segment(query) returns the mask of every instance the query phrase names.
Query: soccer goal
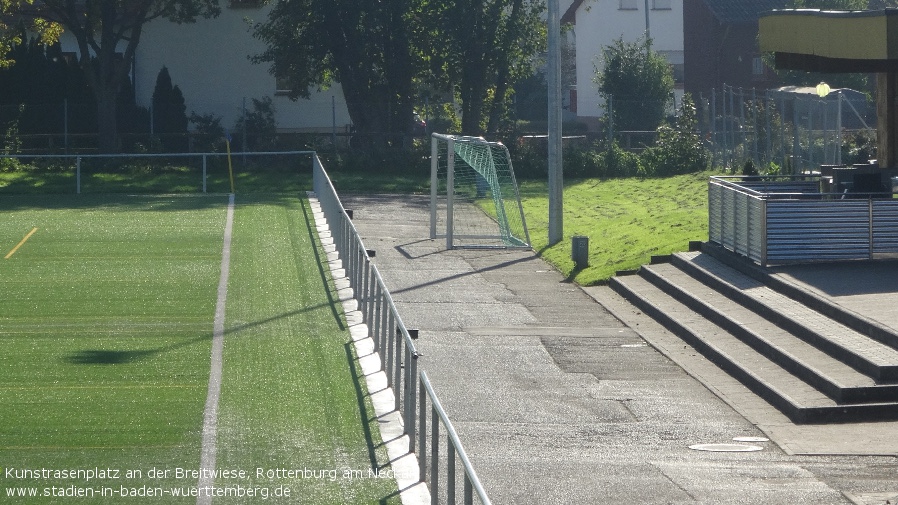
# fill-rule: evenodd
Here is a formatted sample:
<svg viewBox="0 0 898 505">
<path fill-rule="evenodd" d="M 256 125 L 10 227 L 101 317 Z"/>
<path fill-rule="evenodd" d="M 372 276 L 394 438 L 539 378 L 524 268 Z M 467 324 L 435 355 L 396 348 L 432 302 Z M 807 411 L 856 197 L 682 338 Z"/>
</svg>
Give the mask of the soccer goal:
<svg viewBox="0 0 898 505">
<path fill-rule="evenodd" d="M 530 242 L 519 194 L 508 149 L 500 142 L 489 142 L 479 137 L 454 136 L 434 133 L 432 137 L 431 154 L 431 188 L 430 235 L 432 239 L 445 237 L 447 248 L 466 248 L 487 247 L 510 248 L 530 248 Z"/>
</svg>

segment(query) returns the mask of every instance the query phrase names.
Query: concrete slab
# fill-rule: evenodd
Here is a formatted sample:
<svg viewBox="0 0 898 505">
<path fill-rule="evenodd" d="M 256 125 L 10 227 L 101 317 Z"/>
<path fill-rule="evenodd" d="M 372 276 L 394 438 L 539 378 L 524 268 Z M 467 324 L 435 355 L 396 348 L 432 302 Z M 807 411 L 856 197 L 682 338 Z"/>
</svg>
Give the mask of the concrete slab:
<svg viewBox="0 0 898 505">
<path fill-rule="evenodd" d="M 823 429 L 793 426 L 779 413 L 691 350 L 604 288 L 581 289 L 569 283 L 531 252 L 492 250 L 442 250 L 440 240 L 429 240 L 427 196 L 345 196 L 344 205 L 355 210 L 354 221 L 368 247 L 377 243 L 376 262 L 408 326 L 420 328 L 418 365 L 426 370 L 494 504 L 574 504 L 713 503 L 718 504 L 871 503 L 896 491 L 898 464 L 893 453 L 880 450 L 889 437 L 898 440 L 890 425 L 837 425 Z M 735 436 L 771 437 L 761 451 L 749 453 L 713 453 L 690 450 L 688 446 L 704 443 L 731 443 Z"/>
</svg>

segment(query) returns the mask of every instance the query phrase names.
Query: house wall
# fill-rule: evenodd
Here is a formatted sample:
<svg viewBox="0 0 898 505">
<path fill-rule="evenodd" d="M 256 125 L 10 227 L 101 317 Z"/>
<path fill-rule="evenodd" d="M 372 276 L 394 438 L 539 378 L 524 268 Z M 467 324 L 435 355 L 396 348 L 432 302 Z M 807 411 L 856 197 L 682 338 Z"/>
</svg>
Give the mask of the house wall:
<svg viewBox="0 0 898 505">
<path fill-rule="evenodd" d="M 635 9 L 620 9 L 620 0 L 595 0 L 583 2 L 576 13 L 575 37 L 576 41 L 577 109 L 578 118 L 587 120 L 604 116 L 604 99 L 600 97 L 597 87 L 593 81 L 597 71 L 602 66 L 601 57 L 603 49 L 622 37 L 625 42 L 633 42 L 644 36 L 646 29 L 645 0 L 635 0 Z M 683 63 L 683 0 L 670 0 L 670 9 L 653 9 L 654 0 L 649 0 L 649 27 L 653 50 L 666 54 L 673 63 Z M 683 93 L 678 89 L 677 102 Z"/>
<path fill-rule="evenodd" d="M 774 73 L 766 68 L 763 74 L 756 75 L 753 70 L 755 58 L 761 56 L 757 46 L 758 25 L 757 21 L 741 24 L 724 24 L 714 17 L 702 0 L 684 0 L 685 66 L 685 76 L 684 89 L 696 98 L 710 96 L 712 89 L 720 90 L 723 84 L 748 89 L 755 88 L 761 90 L 774 86 L 777 81 Z"/>
<path fill-rule="evenodd" d="M 264 22 L 271 7 L 233 9 L 223 2 L 221 16 L 213 19 L 201 19 L 197 23 L 180 25 L 162 20 L 152 22 L 145 26 L 135 59 L 135 89 L 137 104 L 149 107 L 158 73 L 163 65 L 168 68 L 173 84 L 178 86 L 184 94 L 188 116 L 192 111 L 199 114 L 212 113 L 222 117 L 222 125 L 231 129 L 241 114 L 245 98 L 247 110 L 252 111 L 252 98 L 272 97 L 276 112 L 276 119 L 279 129 L 285 131 L 320 130 L 329 132 L 335 123 L 340 132 L 350 123 L 341 88 L 337 85 L 323 92 L 313 92 L 310 100 L 291 101 L 287 96 L 276 95 L 275 77 L 269 73 L 268 64 L 253 64 L 247 57 L 264 51 L 265 44 L 251 36 L 245 17 L 257 22 Z"/>
</svg>

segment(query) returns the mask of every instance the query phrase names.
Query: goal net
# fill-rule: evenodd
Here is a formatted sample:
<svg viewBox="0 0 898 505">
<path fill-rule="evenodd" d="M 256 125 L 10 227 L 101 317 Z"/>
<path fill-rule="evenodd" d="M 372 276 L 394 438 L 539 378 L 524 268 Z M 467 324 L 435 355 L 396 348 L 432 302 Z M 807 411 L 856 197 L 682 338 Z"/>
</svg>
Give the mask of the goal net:
<svg viewBox="0 0 898 505">
<path fill-rule="evenodd" d="M 498 142 L 489 142 L 479 137 L 452 136 L 434 133 L 432 137 L 431 154 L 431 187 L 430 234 L 432 239 L 446 237 L 447 248 L 479 247 L 530 248 L 530 242 L 509 152 L 505 146 Z"/>
</svg>

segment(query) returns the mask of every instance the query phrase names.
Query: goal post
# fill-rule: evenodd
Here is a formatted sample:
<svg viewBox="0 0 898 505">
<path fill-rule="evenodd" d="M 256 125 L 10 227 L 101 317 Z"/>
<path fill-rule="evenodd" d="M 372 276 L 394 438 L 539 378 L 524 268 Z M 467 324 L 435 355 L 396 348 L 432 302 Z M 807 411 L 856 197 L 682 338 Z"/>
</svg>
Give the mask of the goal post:
<svg viewBox="0 0 898 505">
<path fill-rule="evenodd" d="M 431 139 L 431 180 L 430 235 L 432 239 L 445 237 L 447 249 L 481 247 L 504 248 L 530 248 L 530 239 L 508 149 L 501 142 L 490 142 L 480 137 L 457 136 L 434 133 Z"/>
</svg>

